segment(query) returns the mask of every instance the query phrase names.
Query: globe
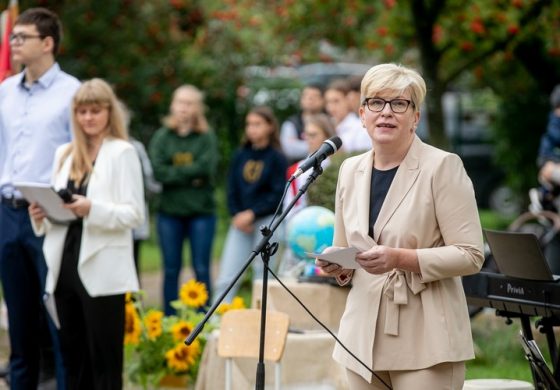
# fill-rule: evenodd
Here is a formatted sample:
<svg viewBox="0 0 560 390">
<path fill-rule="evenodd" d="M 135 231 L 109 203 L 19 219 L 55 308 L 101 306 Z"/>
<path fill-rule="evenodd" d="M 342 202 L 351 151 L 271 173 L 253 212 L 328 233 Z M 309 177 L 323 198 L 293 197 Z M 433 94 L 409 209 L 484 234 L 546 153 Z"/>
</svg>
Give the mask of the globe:
<svg viewBox="0 0 560 390">
<path fill-rule="evenodd" d="M 287 243 L 294 255 L 300 259 L 311 259 L 304 253 L 309 252 L 320 253 L 327 247 L 332 245 L 335 216 L 333 212 L 325 207 L 317 206 L 308 206 L 301 210 L 291 218 L 287 226 Z"/>
</svg>

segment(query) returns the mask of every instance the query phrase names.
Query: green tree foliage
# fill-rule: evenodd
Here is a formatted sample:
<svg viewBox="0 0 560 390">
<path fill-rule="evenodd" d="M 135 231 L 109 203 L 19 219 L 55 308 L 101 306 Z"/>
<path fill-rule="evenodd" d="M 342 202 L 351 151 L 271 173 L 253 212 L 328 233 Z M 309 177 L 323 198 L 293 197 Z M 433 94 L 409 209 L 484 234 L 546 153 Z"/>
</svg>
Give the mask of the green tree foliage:
<svg viewBox="0 0 560 390">
<path fill-rule="evenodd" d="M 357 0 L 346 1 L 343 7 L 337 0 L 313 1 L 278 0 L 267 2 L 251 0 L 228 2 L 223 12 L 229 16 L 227 22 L 242 29 L 267 32 L 261 36 L 276 38 L 275 43 L 270 40 L 262 52 L 268 54 L 270 48 L 276 49 L 267 58 L 287 63 L 334 59 L 321 51 L 321 45 L 327 41 L 343 49 L 343 56 L 365 59 L 373 63 L 383 61 L 394 61 L 419 66 L 430 87 L 427 103 L 432 143 L 446 147 L 448 142 L 443 126 L 441 103 L 442 94 L 464 73 L 486 63 L 499 53 L 511 53 L 519 45 L 536 36 L 542 37 L 545 47 L 549 54 L 557 56 L 560 51 L 560 40 L 554 26 L 558 26 L 560 6 L 550 0 L 474 0 L 467 2 L 456 0 L 386 0 L 377 2 Z M 264 30 L 262 20 L 268 21 Z"/>
<path fill-rule="evenodd" d="M 226 3 L 223 13 L 236 11 L 226 22 L 239 28 L 260 31 L 265 27 L 260 23 L 255 25 L 251 20 L 266 20 L 266 37 L 276 38 L 269 42 L 267 48 L 275 48 L 269 58 L 282 63 L 302 63 L 320 60 L 337 60 L 358 59 L 372 64 L 384 61 L 400 62 L 420 68 L 428 84 L 426 111 L 430 128 L 430 143 L 449 149 L 451 145 L 444 128 L 441 99 L 446 90 L 461 88 L 491 87 L 503 103 L 499 109 L 496 136 L 498 143 L 498 159 L 503 163 L 517 188 L 522 189 L 534 184 L 536 144 L 544 128 L 547 95 L 560 80 L 560 3 L 550 0 L 400 0 L 367 1 L 349 0 L 342 7 L 339 1 L 281 0 L 265 2 L 250 0 Z M 528 103 L 537 115 L 523 115 L 518 111 Z M 323 50 L 325 41 L 342 50 Z"/>
<path fill-rule="evenodd" d="M 227 28 L 219 19 L 219 2 L 180 0 L 113 0 L 109 1 L 83 0 L 62 1 L 58 0 L 20 0 L 20 12 L 30 7 L 42 6 L 55 11 L 63 22 L 65 35 L 58 60 L 66 71 L 81 79 L 103 77 L 114 86 L 118 95 L 127 105 L 132 113 L 131 133 L 146 144 L 160 124 L 161 118 L 167 113 L 172 92 L 179 85 L 187 83 L 194 84 L 206 93 L 209 119 L 223 141 L 220 145 L 224 155 L 228 156 L 230 152 L 239 142 L 241 123 L 237 114 L 237 89 L 241 82 L 241 70 L 250 58 L 245 58 L 245 52 L 250 52 L 242 43 L 248 33 Z"/>
<path fill-rule="evenodd" d="M 181 1 L 151 0 L 120 0 L 101 2 L 93 0 L 65 1 L 47 0 L 20 1 L 20 12 L 30 7 L 41 6 L 51 9 L 59 14 L 64 26 L 64 38 L 61 52 L 58 59 L 65 70 L 81 79 L 96 77 L 104 78 L 114 85 L 119 96 L 132 111 L 132 134 L 146 142 L 160 122 L 160 117 L 166 113 L 170 95 L 173 89 L 183 82 L 195 81 L 186 77 L 186 67 L 180 47 L 193 41 L 196 31 L 203 23 L 202 16 L 194 4 L 189 9 Z"/>
<path fill-rule="evenodd" d="M 225 164 L 232 149 L 237 146 L 243 126 L 243 116 L 249 105 L 244 69 L 249 65 L 296 65 L 318 61 L 351 61 L 372 63 L 391 61 L 419 67 L 428 82 L 427 115 L 429 120 L 431 143 L 447 148 L 449 144 L 443 125 L 441 97 L 446 90 L 464 85 L 465 74 L 471 74 L 475 85 L 489 85 L 505 102 L 527 92 L 529 102 L 544 101 L 553 86 L 560 81 L 560 2 L 551 0 L 388 0 L 376 1 L 354 0 L 186 0 L 20 0 L 20 10 L 33 6 L 45 6 L 57 12 L 64 21 L 66 36 L 59 59 L 65 69 L 81 78 L 102 77 L 114 84 L 119 95 L 134 112 L 132 132 L 145 143 L 159 125 L 159 118 L 166 113 L 172 90 L 182 83 L 193 83 L 206 92 L 210 121 L 218 133 Z M 507 111 L 514 104 L 507 104 L 501 109 L 510 132 L 518 131 Z M 535 141 L 509 145 L 505 149 L 534 147 Z M 532 131 L 536 139 L 542 131 L 542 124 L 535 122 L 541 128 Z M 497 132 L 498 137 L 507 136 L 505 132 Z M 0 5 L 7 6 L 7 0 L 2 0 Z"/>
<path fill-rule="evenodd" d="M 332 211 L 335 211 L 335 199 L 338 175 L 342 163 L 346 158 L 361 154 L 357 152 L 350 153 L 339 152 L 330 157 L 330 164 L 325 168 L 323 173 L 317 178 L 315 183 L 307 189 L 307 201 L 309 205 L 315 205 L 325 207 Z"/>
</svg>

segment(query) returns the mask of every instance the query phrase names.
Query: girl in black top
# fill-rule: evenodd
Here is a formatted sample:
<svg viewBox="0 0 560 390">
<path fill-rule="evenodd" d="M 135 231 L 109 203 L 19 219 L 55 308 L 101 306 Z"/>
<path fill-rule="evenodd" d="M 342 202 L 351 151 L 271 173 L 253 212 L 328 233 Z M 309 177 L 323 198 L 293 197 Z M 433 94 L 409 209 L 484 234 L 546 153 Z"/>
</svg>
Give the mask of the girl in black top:
<svg viewBox="0 0 560 390">
<path fill-rule="evenodd" d="M 268 224 L 281 199 L 285 184 L 285 174 L 287 167 L 287 161 L 280 148 L 278 124 L 272 110 L 267 107 L 258 107 L 252 109 L 246 116 L 245 135 L 240 149 L 235 153 L 228 176 L 227 185 L 227 193 L 228 207 L 232 219 L 224 247 L 220 267 L 220 272 L 216 285 L 216 298 L 220 296 L 248 258 L 252 250 L 262 237 L 258 227 L 264 224 Z M 253 262 L 254 278 L 262 278 L 263 266 L 259 258 Z M 235 295 L 238 284 L 229 291 L 224 300 L 229 303 Z"/>
</svg>

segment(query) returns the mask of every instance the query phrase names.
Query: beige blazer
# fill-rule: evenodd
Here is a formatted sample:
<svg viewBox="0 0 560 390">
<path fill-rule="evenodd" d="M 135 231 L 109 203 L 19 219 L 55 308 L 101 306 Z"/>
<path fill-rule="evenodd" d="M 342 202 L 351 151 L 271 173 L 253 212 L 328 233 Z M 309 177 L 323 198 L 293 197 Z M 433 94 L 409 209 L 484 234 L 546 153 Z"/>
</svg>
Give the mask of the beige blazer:
<svg viewBox="0 0 560 390">
<path fill-rule="evenodd" d="M 132 145 L 124 140 L 105 139 L 99 151 L 88 185 L 86 195 L 92 202 L 90 213 L 83 221 L 83 229 L 80 254 L 78 262 L 78 274 L 88 294 L 93 297 L 123 293 L 130 291 L 137 291 L 139 287 L 138 279 L 134 264 L 132 246 L 132 228 L 140 225 L 144 218 L 144 199 L 141 169 L 139 159 Z M 35 234 L 45 234 L 43 250 L 48 270 L 45 291 L 52 296 L 55 289 L 59 275 L 67 226 L 46 221 L 38 226 L 34 224 Z M 63 145 L 56 150 L 52 182 L 55 189 L 66 188 L 72 159 L 68 157 L 59 170 L 61 155 L 67 145 Z"/>
<path fill-rule="evenodd" d="M 375 370 L 405 370 L 426 368 L 442 362 L 462 361 L 474 358 L 472 338 L 466 300 L 460 276 L 479 272 L 484 259 L 482 232 L 473 187 L 459 157 L 423 143 L 416 136 L 407 154 L 397 171 L 374 227 L 374 238 L 368 236 L 370 185 L 374 155 L 373 151 L 345 160 L 340 169 L 336 195 L 334 246 L 352 246 L 364 251 L 378 244 L 398 248 L 416 248 L 421 274 L 398 270 L 381 275 L 373 275 L 359 269 L 354 274 L 345 310 L 340 322 L 339 339 L 369 367 Z M 333 353 L 335 360 L 370 381 L 372 374 L 337 344 Z"/>
</svg>

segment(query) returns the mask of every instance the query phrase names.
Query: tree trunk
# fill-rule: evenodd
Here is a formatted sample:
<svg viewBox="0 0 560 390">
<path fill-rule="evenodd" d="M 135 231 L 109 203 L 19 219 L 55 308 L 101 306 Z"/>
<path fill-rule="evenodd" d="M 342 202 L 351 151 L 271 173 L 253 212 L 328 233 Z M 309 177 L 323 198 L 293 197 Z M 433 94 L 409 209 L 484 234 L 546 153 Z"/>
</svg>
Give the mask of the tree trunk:
<svg viewBox="0 0 560 390">
<path fill-rule="evenodd" d="M 444 0 L 433 2 L 422 0 L 411 0 L 411 6 L 412 16 L 420 53 L 420 58 L 423 76 L 427 86 L 426 103 L 426 110 L 429 133 L 428 142 L 437 147 L 448 150 L 450 145 L 444 127 L 442 103 L 442 98 L 446 85 L 439 79 L 439 70 L 441 59 L 441 54 L 434 45 L 432 38 L 433 28 L 439 14 L 444 8 L 445 4 Z"/>
<path fill-rule="evenodd" d="M 442 104 L 442 99 L 444 91 L 444 88 L 436 82 L 432 82 L 433 88 L 428 87 L 429 93 L 426 100 L 427 116 L 429 127 L 429 143 L 432 145 L 445 150 L 450 150 L 450 143 L 447 135 L 445 131 Z"/>
<path fill-rule="evenodd" d="M 514 50 L 515 57 L 520 61 L 528 72 L 534 78 L 543 94 L 548 96 L 556 85 L 560 83 L 560 71 L 558 68 L 558 61 L 554 61 L 547 53 L 544 43 L 540 38 L 534 37 L 533 37 L 519 43 Z"/>
<path fill-rule="evenodd" d="M 422 52 L 422 66 L 424 79 L 427 85 L 426 104 L 426 112 L 429 132 L 428 142 L 434 146 L 446 150 L 450 150 L 450 143 L 444 128 L 444 123 L 442 103 L 442 98 L 445 91 L 446 85 L 439 80 L 438 73 L 439 62 L 437 56 L 428 56 Z"/>
</svg>

